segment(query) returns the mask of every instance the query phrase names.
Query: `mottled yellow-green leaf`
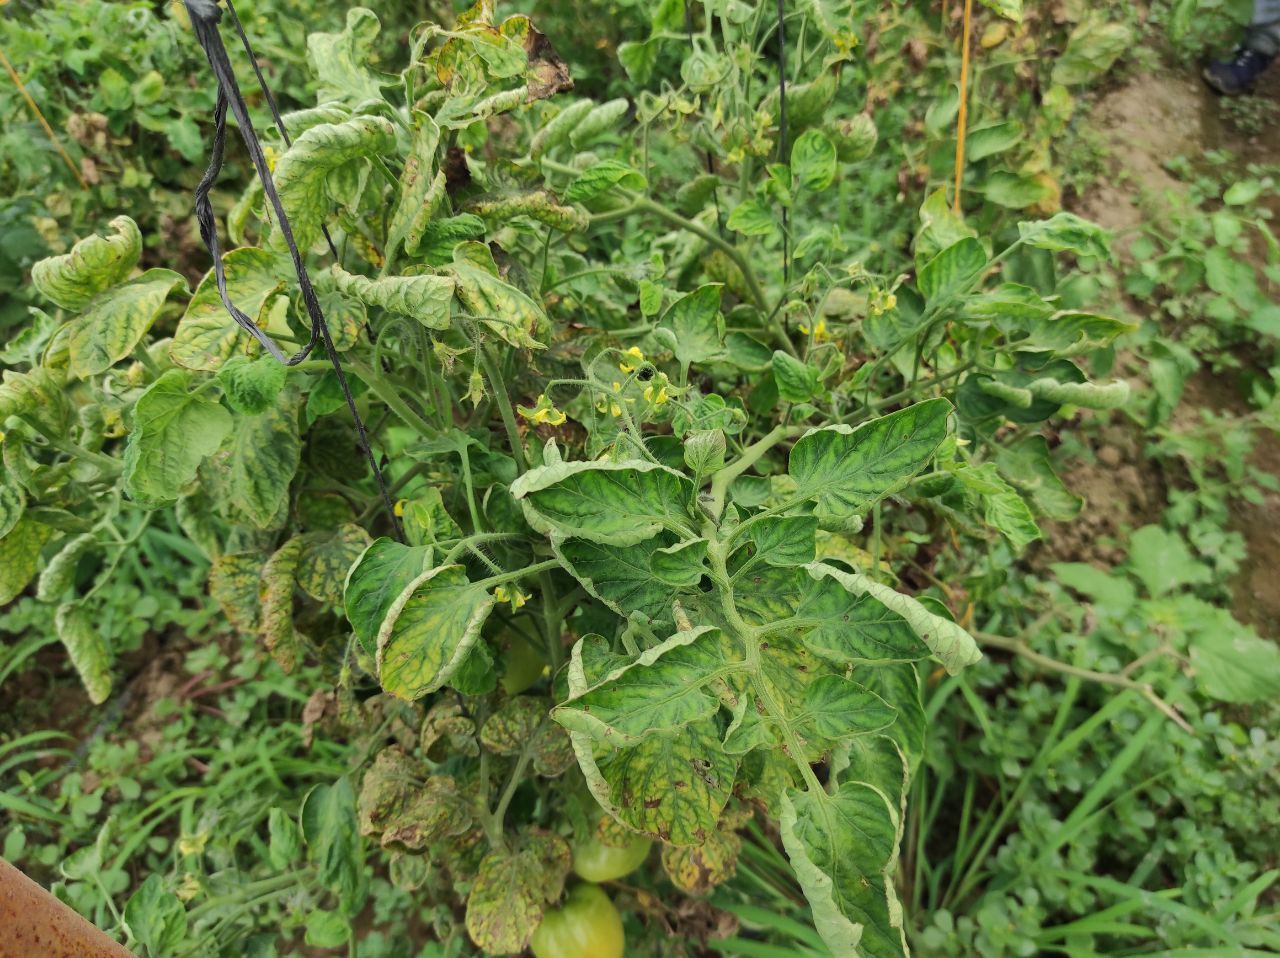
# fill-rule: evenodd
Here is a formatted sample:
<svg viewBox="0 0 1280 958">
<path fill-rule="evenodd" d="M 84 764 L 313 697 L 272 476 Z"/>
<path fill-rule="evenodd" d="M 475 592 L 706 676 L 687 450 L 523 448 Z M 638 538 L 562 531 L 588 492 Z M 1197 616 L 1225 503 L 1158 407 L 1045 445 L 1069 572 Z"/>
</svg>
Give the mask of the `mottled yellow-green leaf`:
<svg viewBox="0 0 1280 958">
<path fill-rule="evenodd" d="M 559 203 L 548 190 L 535 190 L 493 199 L 478 200 L 466 205 L 466 211 L 492 222 L 501 224 L 515 217 L 523 216 L 562 232 L 584 230 L 590 224 L 590 215 L 581 207 Z"/>
<path fill-rule="evenodd" d="M 41 549 L 52 533 L 49 527 L 33 519 L 28 515 L 23 515 L 0 541 L 0 606 L 10 602 L 22 592 L 34 576 L 37 568 Z"/>
<path fill-rule="evenodd" d="M 374 53 L 374 45 L 381 28 L 379 18 L 369 9 L 358 6 L 347 9 L 345 28 L 337 33 L 311 32 L 307 38 L 307 58 L 319 82 L 318 96 L 322 100 L 338 100 L 354 104 L 381 97 L 381 79 L 367 66 Z M 299 134 L 291 125 L 294 135 Z"/>
<path fill-rule="evenodd" d="M 319 601 L 341 605 L 348 573 L 354 563 L 370 545 L 371 540 L 363 528 L 353 523 L 346 523 L 330 533 L 311 533 L 304 537 L 304 546 L 299 565 L 298 584 L 310 595 Z"/>
<path fill-rule="evenodd" d="M 485 748 L 499 755 L 508 756 L 516 755 L 527 747 L 540 727 L 548 720 L 550 708 L 549 703 L 542 699 L 531 696 L 516 696 L 503 703 L 488 719 L 481 730 L 480 741 Z"/>
<path fill-rule="evenodd" d="M 671 881 L 681 892 L 693 895 L 704 895 L 736 874 L 737 864 L 742 841 L 739 835 L 734 832 L 717 829 L 702 844 L 687 846 L 666 845 L 662 849 L 661 859 L 664 870 Z"/>
<path fill-rule="evenodd" d="M 552 712 L 554 719 L 571 731 L 583 733 L 615 746 L 631 746 L 651 735 L 680 729 L 693 723 L 703 724 L 720 709 L 720 701 L 712 684 L 743 671 L 747 667 L 743 654 L 720 630 L 706 625 L 677 633 L 627 663 L 607 672 L 601 679 L 580 691 L 572 690 L 569 698 Z M 574 649 L 571 669 L 581 675 L 583 646 L 581 639 Z"/>
<path fill-rule="evenodd" d="M 415 253 L 424 231 L 434 214 L 439 201 L 444 196 L 445 182 L 442 171 L 436 171 L 436 154 L 440 139 L 440 129 L 429 115 L 415 109 L 413 113 L 414 131 L 409 153 L 405 160 L 400 182 L 399 199 L 388 225 L 387 256 L 393 256 L 402 243 L 410 254 Z"/>
<path fill-rule="evenodd" d="M 530 829 L 521 838 L 514 850 L 493 850 L 483 859 L 467 901 L 466 924 L 472 942 L 487 953 L 503 955 L 515 954 L 525 949 L 542 918 L 545 906 L 559 897 L 571 863 L 571 852 L 566 842 L 557 835 Z"/>
<path fill-rule="evenodd" d="M 544 777 L 555 777 L 563 773 L 573 762 L 573 754 L 569 739 L 564 729 L 549 720 L 550 702 L 531 696 L 517 696 L 505 701 L 486 722 L 481 732 L 480 741 L 486 749 L 500 755 L 512 757 L 528 750 L 534 771 Z"/>
<path fill-rule="evenodd" d="M 48 562 L 38 579 L 37 590 L 37 598 L 42 601 L 51 602 L 59 600 L 74 584 L 75 575 L 80 560 L 97 541 L 96 535 L 90 531 L 70 538 Z"/>
<path fill-rule="evenodd" d="M 197 370 L 216 370 L 232 355 L 252 355 L 258 348 L 256 341 L 236 324 L 221 302 L 214 275 L 211 269 L 201 281 L 181 318 L 170 347 L 170 357 L 178 365 Z M 268 302 L 285 286 L 277 272 L 279 264 L 275 255 L 265 250 L 254 248 L 243 248 L 227 252 L 223 258 L 228 294 L 233 303 L 260 326 L 266 325 Z"/>
<path fill-rule="evenodd" d="M 345 587 L 344 603 L 346 615 L 358 640 L 370 656 L 376 655 L 378 635 L 389 609 L 409 584 L 432 566 L 433 550 L 428 546 L 407 546 L 385 536 L 374 541 L 351 567 Z"/>
<path fill-rule="evenodd" d="M 367 305 L 382 307 L 390 312 L 414 318 L 428 328 L 442 330 L 449 328 L 450 310 L 455 284 L 450 277 L 427 274 L 407 276 L 390 276 L 373 279 L 347 272 L 335 264 L 331 269 L 338 291 Z"/>
<path fill-rule="evenodd" d="M 25 511 L 26 501 L 26 493 L 15 477 L 5 468 L 0 465 L 0 539 L 8 534 L 21 518 Z"/>
<path fill-rule="evenodd" d="M 419 736 L 419 747 L 422 753 L 433 761 L 443 761 L 451 755 L 477 756 L 479 752 L 475 721 L 464 713 L 461 705 L 455 700 L 441 700 L 434 703 L 423 721 Z"/>
<path fill-rule="evenodd" d="M 401 813 L 428 773 L 423 765 L 410 757 L 398 746 L 391 746 L 380 750 L 363 776 L 358 801 L 358 812 L 361 835 L 378 836 L 395 816 Z"/>
<path fill-rule="evenodd" d="M 855 595 L 869 595 L 903 618 L 950 673 L 954 674 L 981 659 L 982 654 L 972 636 L 959 625 L 930 611 L 917 600 L 858 573 L 847 573 L 822 563 L 815 563 L 807 567 L 815 577 L 829 576 Z"/>
<path fill-rule="evenodd" d="M 255 416 L 241 416 L 236 418 L 230 434 L 202 472 L 202 480 L 226 517 L 262 529 L 277 528 L 286 518 L 289 486 L 298 467 L 301 445 L 298 422 L 299 396 L 287 388 L 266 411 Z"/>
<path fill-rule="evenodd" d="M 431 569 L 414 579 L 395 600 L 387 612 L 377 635 L 377 662 L 379 679 L 384 690 L 400 698 L 414 700 L 445 685 L 462 664 L 472 646 L 479 640 L 481 628 L 494 604 L 493 595 L 468 580 L 462 566 L 452 565 Z"/>
<path fill-rule="evenodd" d="M 511 486 L 511 494 L 523 504 L 527 520 L 537 530 L 617 546 L 635 545 L 665 529 L 686 538 L 695 521 L 688 512 L 691 484 L 680 472 L 648 462 L 574 461 L 538 467 L 523 474 Z"/>
<path fill-rule="evenodd" d="M 133 429 L 130 433 L 124 459 L 124 488 L 131 497 L 146 505 L 175 500 L 193 480 L 202 461 L 216 451 L 233 426 L 231 415 L 221 406 L 192 389 L 191 373 L 182 369 L 172 369 L 166 372 L 145 391 L 135 404 Z"/>
<path fill-rule="evenodd" d="M 301 134 L 277 163 L 274 176 L 282 204 L 291 224 L 295 241 L 300 249 L 306 250 L 320 238 L 322 225 L 332 212 L 328 180 L 330 174 L 352 161 L 393 153 L 395 145 L 395 131 L 390 121 L 381 116 L 355 116 L 341 123 L 316 125 Z M 285 249 L 282 231 L 277 228 L 268 241 L 273 249 Z"/>
<path fill-rule="evenodd" d="M 784 791 L 779 819 L 783 845 L 812 909 L 815 926 L 833 955 L 901 956 L 906 954 L 902 909 L 896 898 L 891 876 L 897 860 L 898 815 L 884 794 L 864 783 L 843 782 L 833 796 L 821 791 Z"/>
<path fill-rule="evenodd" d="M 440 489 L 433 486 L 426 489 L 413 499 L 404 501 L 402 509 L 402 524 L 407 541 L 412 545 L 420 545 L 447 540 L 454 540 L 463 537 L 462 531 L 445 507 Z"/>
<path fill-rule="evenodd" d="M 93 704 L 98 705 L 106 701 L 111 692 L 112 678 L 110 670 L 111 656 L 104 637 L 95 626 L 91 614 L 84 606 L 68 602 L 58 608 L 55 619 L 56 630 Z"/>
<path fill-rule="evenodd" d="M 455 294 L 465 310 L 479 322 L 511 345 L 520 348 L 542 348 L 533 335 L 549 323 L 544 308 L 522 291 L 499 277 L 487 247 L 478 242 L 459 243 L 454 252 L 454 261 L 444 270 L 456 280 Z"/>
<path fill-rule="evenodd" d="M 107 236 L 93 235 L 78 241 L 69 253 L 41 260 L 32 266 L 32 282 L 40 294 L 66 309 L 77 310 L 86 304 L 97 294 L 126 278 L 140 258 L 142 246 L 140 231 L 132 219 L 124 215 L 113 218 L 109 224 L 112 234 Z"/>
<path fill-rule="evenodd" d="M 259 588 L 266 556 L 258 552 L 219 555 L 212 561 L 209 573 L 209 592 L 234 628 L 242 633 L 251 634 L 258 630 L 261 607 Z"/>
<path fill-rule="evenodd" d="M 712 723 L 691 725 L 677 732 L 650 736 L 634 747 L 606 751 L 595 760 L 599 778 L 606 786 L 607 807 L 625 824 L 638 831 L 675 845 L 701 844 L 715 831 L 719 815 L 732 791 L 738 764 L 737 756 L 725 755 Z M 575 739 L 579 763 L 583 765 L 583 750 Z M 594 776 L 587 774 L 589 785 Z"/>
<path fill-rule="evenodd" d="M 293 607 L 293 595 L 298 562 L 302 552 L 302 538 L 296 536 L 290 539 L 269 558 L 261 570 L 260 590 L 261 614 L 260 634 L 267 649 L 285 672 L 290 672 L 300 663 L 303 652 L 303 639 L 294 626 Z"/>
<path fill-rule="evenodd" d="M 105 290 L 87 304 L 82 315 L 75 321 L 69 344 L 71 372 L 82 379 L 105 371 L 130 354 L 151 327 L 173 288 L 180 285 L 185 288 L 185 280 L 178 273 L 165 269 L 151 269 L 134 279 Z"/>
<path fill-rule="evenodd" d="M 67 408 L 64 386 L 66 377 L 64 371 L 35 366 L 26 372 L 5 369 L 0 387 L 0 423 L 11 416 L 33 416 L 42 422 L 59 424 L 64 418 Z"/>
</svg>

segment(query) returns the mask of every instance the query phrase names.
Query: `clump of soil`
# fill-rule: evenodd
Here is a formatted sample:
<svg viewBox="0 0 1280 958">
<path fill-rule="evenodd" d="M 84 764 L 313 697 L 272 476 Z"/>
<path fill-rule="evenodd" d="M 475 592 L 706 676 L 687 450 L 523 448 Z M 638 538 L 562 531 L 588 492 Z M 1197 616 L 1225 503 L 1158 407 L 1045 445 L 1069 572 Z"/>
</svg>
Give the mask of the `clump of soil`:
<svg viewBox="0 0 1280 958">
<path fill-rule="evenodd" d="M 1158 520 L 1165 501 L 1165 487 L 1159 467 L 1144 455 L 1142 433 L 1129 423 L 1118 419 L 1103 426 L 1097 435 L 1087 456 L 1063 464 L 1061 477 L 1071 491 L 1085 499 L 1085 507 L 1076 519 L 1066 522 L 1042 522 L 1043 542 L 1032 558 L 1039 563 L 1078 561 L 1101 565 L 1115 565 L 1127 557 L 1124 544 L 1130 531 Z"/>
</svg>

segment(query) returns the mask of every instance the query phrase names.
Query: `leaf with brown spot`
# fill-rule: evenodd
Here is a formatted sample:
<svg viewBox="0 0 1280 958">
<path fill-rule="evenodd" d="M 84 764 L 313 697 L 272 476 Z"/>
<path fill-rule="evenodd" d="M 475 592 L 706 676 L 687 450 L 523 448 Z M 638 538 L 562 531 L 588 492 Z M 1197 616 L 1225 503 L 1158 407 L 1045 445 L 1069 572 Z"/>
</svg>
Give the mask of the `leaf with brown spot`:
<svg viewBox="0 0 1280 958">
<path fill-rule="evenodd" d="M 559 897 L 571 864 L 571 852 L 566 842 L 559 836 L 531 829 L 521 837 L 513 851 L 495 850 L 484 857 L 467 901 L 466 926 L 473 943 L 490 954 L 515 954 L 525 949 L 542 918 L 546 905 Z"/>
</svg>

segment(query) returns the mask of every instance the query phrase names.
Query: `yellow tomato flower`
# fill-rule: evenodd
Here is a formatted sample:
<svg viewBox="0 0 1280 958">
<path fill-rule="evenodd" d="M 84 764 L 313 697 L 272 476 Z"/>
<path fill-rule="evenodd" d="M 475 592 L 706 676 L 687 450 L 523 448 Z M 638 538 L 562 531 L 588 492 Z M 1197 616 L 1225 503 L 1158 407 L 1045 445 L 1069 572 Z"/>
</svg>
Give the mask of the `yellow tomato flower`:
<svg viewBox="0 0 1280 958">
<path fill-rule="evenodd" d="M 627 360 L 619 363 L 619 368 L 621 372 L 629 374 L 633 372 L 637 369 L 639 364 L 645 361 L 644 353 L 637 347 L 633 346 L 624 352 L 625 356 L 631 357 L 635 361 Z"/>
<path fill-rule="evenodd" d="M 562 425 L 567 419 L 566 414 L 556 408 L 545 394 L 539 394 L 534 407 L 518 406 L 517 411 L 522 417 L 536 424 L 544 424 L 554 426 Z"/>
<path fill-rule="evenodd" d="M 505 585 L 500 585 L 495 588 L 494 596 L 497 601 L 510 603 L 512 610 L 517 610 L 527 603 L 528 596 L 517 588 L 508 589 Z"/>
<path fill-rule="evenodd" d="M 813 338 L 816 343 L 822 343 L 828 341 L 831 337 L 824 320 L 820 318 L 813 329 Z M 799 328 L 804 335 L 810 335 L 810 327 L 800 323 Z"/>
<path fill-rule="evenodd" d="M 643 393 L 645 400 L 655 405 L 661 405 L 667 402 L 670 398 L 667 387 L 664 383 L 656 389 L 654 385 L 647 386 Z"/>
</svg>

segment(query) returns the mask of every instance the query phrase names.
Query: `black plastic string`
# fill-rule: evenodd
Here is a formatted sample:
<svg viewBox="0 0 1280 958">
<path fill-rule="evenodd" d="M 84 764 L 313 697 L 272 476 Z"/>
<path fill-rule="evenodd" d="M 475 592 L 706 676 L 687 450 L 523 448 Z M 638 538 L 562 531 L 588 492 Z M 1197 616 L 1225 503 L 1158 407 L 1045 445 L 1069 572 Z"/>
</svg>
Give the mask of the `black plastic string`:
<svg viewBox="0 0 1280 958">
<path fill-rule="evenodd" d="M 196 37 L 207 58 L 219 86 L 214 114 L 215 131 L 210 153 L 210 164 L 195 193 L 195 211 L 202 238 L 211 256 L 220 299 L 235 322 L 258 341 L 267 352 L 284 365 L 293 366 L 307 358 L 318 341 L 322 341 L 357 430 L 360 447 L 374 475 L 395 536 L 404 538 L 385 479 L 369 444 L 368 437 L 322 311 L 273 180 L 218 29 L 222 12 L 212 0 L 184 0 Z M 311 325 L 309 342 L 293 356 L 286 356 L 273 340 L 230 300 L 217 232 L 216 220 L 209 193 L 222 167 L 225 148 L 226 116 L 228 105 L 237 121 L 241 136 L 270 203 L 291 258 Z M 245 49 L 277 125 L 286 143 L 290 142 L 281 117 L 259 67 L 258 60 L 239 21 L 232 10 L 232 22 Z M 324 234 L 336 258 L 336 252 L 326 227 Z"/>
<path fill-rule="evenodd" d="M 233 26 L 241 41 L 258 83 L 267 103 L 277 129 L 286 148 L 292 146 L 292 141 L 273 95 L 263 76 L 258 58 L 253 50 L 236 12 L 232 0 L 224 0 Z M 338 257 L 336 246 L 326 225 L 321 223 L 321 229 L 331 254 L 336 261 Z"/>
<path fill-rule="evenodd" d="M 776 0 L 778 23 L 777 54 L 779 74 L 779 117 L 780 133 L 778 162 L 789 165 L 789 158 L 787 153 L 788 139 L 786 104 L 786 82 L 785 21 L 784 0 Z M 789 285 L 790 265 L 789 232 L 789 219 L 788 208 L 784 205 L 781 210 L 782 222 L 783 266 L 784 286 Z"/>
</svg>

